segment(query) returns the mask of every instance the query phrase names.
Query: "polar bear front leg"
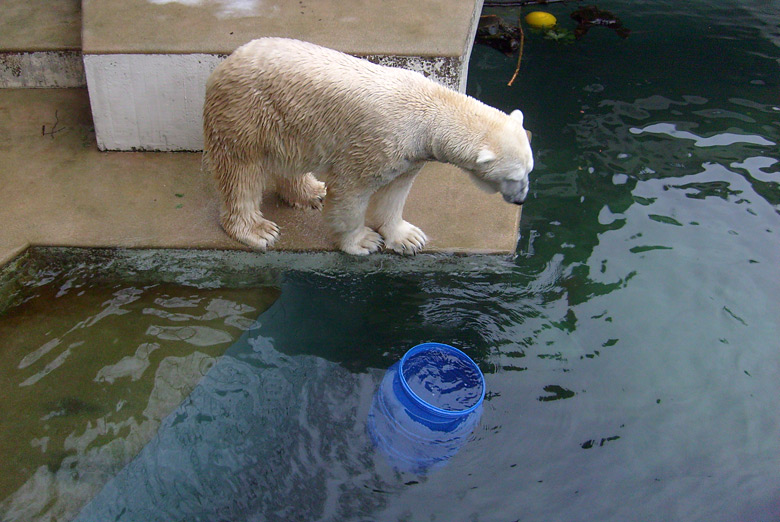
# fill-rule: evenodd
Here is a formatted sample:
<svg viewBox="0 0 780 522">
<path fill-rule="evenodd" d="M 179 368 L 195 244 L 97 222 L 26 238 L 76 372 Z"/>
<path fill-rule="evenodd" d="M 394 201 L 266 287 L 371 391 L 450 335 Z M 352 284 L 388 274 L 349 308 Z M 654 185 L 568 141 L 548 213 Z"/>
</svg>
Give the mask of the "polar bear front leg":
<svg viewBox="0 0 780 522">
<path fill-rule="evenodd" d="M 365 215 L 371 193 L 363 193 L 357 194 L 340 191 L 338 187 L 331 185 L 324 206 L 324 215 L 329 227 L 336 237 L 341 250 L 347 253 L 355 255 L 366 255 L 379 250 L 382 245 L 382 237 L 376 232 L 365 225 Z"/>
<path fill-rule="evenodd" d="M 397 178 L 374 194 L 368 212 L 368 221 L 383 237 L 386 248 L 400 254 L 415 254 L 423 249 L 427 241 L 427 237 L 422 230 L 402 219 L 402 213 L 405 202 L 415 177 L 420 169 L 416 168 Z"/>
</svg>

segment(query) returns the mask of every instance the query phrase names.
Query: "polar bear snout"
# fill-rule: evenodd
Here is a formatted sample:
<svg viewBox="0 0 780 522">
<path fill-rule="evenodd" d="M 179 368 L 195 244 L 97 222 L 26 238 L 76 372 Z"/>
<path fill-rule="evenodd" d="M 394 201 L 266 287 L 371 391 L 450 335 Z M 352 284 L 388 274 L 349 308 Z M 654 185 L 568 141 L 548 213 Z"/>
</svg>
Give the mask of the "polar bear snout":
<svg viewBox="0 0 780 522">
<path fill-rule="evenodd" d="M 525 201 L 529 188 L 527 177 L 520 180 L 505 180 L 500 183 L 500 191 L 505 201 L 518 205 L 522 205 Z"/>
</svg>

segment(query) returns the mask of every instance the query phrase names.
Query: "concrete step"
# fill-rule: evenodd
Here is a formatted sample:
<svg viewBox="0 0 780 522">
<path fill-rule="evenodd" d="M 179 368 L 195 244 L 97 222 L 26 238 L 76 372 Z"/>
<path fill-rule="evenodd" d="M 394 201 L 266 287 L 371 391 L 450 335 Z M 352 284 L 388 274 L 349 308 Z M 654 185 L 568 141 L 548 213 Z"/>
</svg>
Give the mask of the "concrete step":
<svg viewBox="0 0 780 522">
<path fill-rule="evenodd" d="M 0 21 L 0 88 L 63 87 L 79 87 L 87 84 L 81 54 L 81 0 L 3 0 Z"/>
<path fill-rule="evenodd" d="M 385 64 L 415 69 L 455 89 L 465 90 L 468 61 L 482 0 L 395 0 L 391 2 L 369 2 L 359 0 L 83 0 L 83 54 L 98 143 L 101 150 L 123 150 L 192 151 L 202 149 L 201 113 L 207 77 L 220 61 L 240 45 L 260 36 L 281 36 L 305 40 Z"/>
</svg>

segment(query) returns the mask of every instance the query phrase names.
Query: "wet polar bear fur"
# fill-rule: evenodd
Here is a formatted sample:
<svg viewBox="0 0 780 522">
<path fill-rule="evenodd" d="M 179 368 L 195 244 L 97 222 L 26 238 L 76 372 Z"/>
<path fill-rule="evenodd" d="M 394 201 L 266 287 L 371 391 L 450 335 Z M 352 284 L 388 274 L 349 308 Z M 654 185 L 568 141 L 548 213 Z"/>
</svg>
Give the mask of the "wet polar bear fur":
<svg viewBox="0 0 780 522">
<path fill-rule="evenodd" d="M 379 65 L 307 42 L 278 38 L 261 38 L 243 45 L 218 66 L 207 81 L 204 114 L 204 167 L 214 175 L 222 198 L 221 225 L 232 238 L 263 251 L 279 237 L 279 226 L 263 217 L 260 209 L 264 189 L 273 182 L 280 197 L 295 207 L 323 209 L 326 222 L 344 252 L 361 255 L 377 251 L 383 246 L 398 253 L 413 254 L 425 247 L 426 234 L 402 218 L 403 206 L 417 172 L 429 160 L 453 164 L 468 172 L 479 187 L 490 192 L 501 192 L 506 201 L 522 205 L 528 192 L 528 174 L 533 168 L 532 153 L 520 110 L 509 115 L 425 78 L 419 73 Z"/>
</svg>

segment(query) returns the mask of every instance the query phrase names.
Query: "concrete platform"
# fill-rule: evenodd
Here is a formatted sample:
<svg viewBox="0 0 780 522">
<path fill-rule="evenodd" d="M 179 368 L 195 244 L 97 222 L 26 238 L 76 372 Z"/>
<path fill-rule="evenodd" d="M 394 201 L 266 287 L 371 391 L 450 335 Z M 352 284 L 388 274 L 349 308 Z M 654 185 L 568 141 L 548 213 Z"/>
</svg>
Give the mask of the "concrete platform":
<svg viewBox="0 0 780 522">
<path fill-rule="evenodd" d="M 32 244 L 93 247 L 247 249 L 227 236 L 219 226 L 217 197 L 210 178 L 201 171 L 200 153 L 99 152 L 96 144 L 86 89 L 0 89 L 0 260 L 1 266 Z M 427 252 L 488 253 L 512 253 L 516 245 L 520 208 L 504 203 L 500 195 L 488 195 L 479 191 L 459 168 L 433 163 L 425 167 L 414 186 L 406 205 L 405 218 L 424 229 L 430 238 Z M 283 236 L 273 249 L 294 251 L 335 250 L 318 211 L 293 210 L 269 196 L 263 211 L 281 226 Z"/>
<path fill-rule="evenodd" d="M 222 59 L 242 44 L 261 36 L 280 36 L 305 40 L 385 64 L 417 70 L 454 89 L 465 90 L 467 67 L 482 0 L 394 0 L 390 2 L 367 2 L 363 0 L 313 1 L 301 0 L 83 0 L 83 46 L 84 62 L 100 150 L 198 150 L 202 149 L 201 114 L 206 78 Z"/>
</svg>

